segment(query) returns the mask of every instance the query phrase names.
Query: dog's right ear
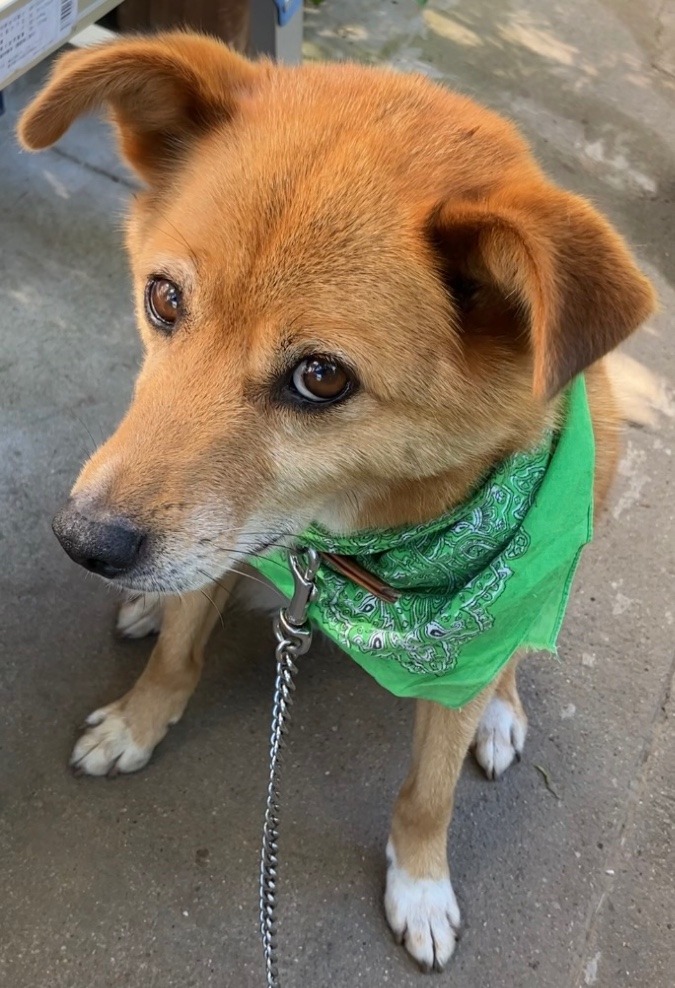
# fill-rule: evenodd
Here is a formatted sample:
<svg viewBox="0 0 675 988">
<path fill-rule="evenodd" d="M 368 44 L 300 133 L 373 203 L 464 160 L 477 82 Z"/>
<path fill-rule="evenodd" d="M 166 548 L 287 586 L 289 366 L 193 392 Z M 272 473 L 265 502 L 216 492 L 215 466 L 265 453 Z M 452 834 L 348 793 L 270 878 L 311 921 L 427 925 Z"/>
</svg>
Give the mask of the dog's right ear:
<svg viewBox="0 0 675 988">
<path fill-rule="evenodd" d="M 23 113 L 18 126 L 18 138 L 27 150 L 40 150 L 52 144 L 62 136 L 78 116 L 108 106 L 119 134 L 122 154 L 145 181 L 153 184 L 182 157 L 196 138 L 215 125 L 224 122 L 236 112 L 238 97 L 253 89 L 264 68 L 243 58 L 216 40 L 185 32 L 172 32 L 148 37 L 128 38 L 65 54 L 57 62 L 47 85 Z"/>
</svg>

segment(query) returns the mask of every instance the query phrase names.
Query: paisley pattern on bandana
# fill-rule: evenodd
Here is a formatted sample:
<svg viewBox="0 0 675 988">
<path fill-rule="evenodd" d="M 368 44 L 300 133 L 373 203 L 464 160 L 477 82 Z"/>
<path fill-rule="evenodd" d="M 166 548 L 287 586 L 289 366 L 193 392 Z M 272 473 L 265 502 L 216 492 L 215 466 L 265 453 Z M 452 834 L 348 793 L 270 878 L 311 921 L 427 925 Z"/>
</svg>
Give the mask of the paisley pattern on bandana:
<svg viewBox="0 0 675 988">
<path fill-rule="evenodd" d="M 398 695 L 429 698 L 449 706 L 461 706 L 490 682 L 519 647 L 554 650 L 581 549 L 591 538 L 594 446 L 584 380 L 579 376 L 569 390 L 564 426 L 559 432 L 545 434 L 538 449 L 519 452 L 503 460 L 465 503 L 432 522 L 405 528 L 360 532 L 342 537 L 312 525 L 298 541 L 321 551 L 353 557 L 359 565 L 401 593 L 396 603 L 385 602 L 323 563 L 317 576 L 318 598 L 310 607 L 310 616 L 326 634 L 388 689 Z M 290 597 L 292 586 L 282 550 L 273 550 L 270 555 L 250 561 Z"/>
<path fill-rule="evenodd" d="M 326 566 L 321 573 L 321 610 L 325 619 L 336 629 L 335 640 L 343 649 L 357 648 L 366 653 L 374 653 L 383 661 L 394 661 L 410 672 L 442 675 L 453 667 L 462 647 L 495 623 L 490 606 L 500 597 L 513 573 L 510 562 L 526 553 L 531 539 L 521 525 L 533 502 L 548 464 L 553 436 L 548 436 L 545 444 L 533 453 L 519 453 L 505 460 L 467 504 L 434 523 L 393 531 L 358 533 L 347 540 L 332 537 L 327 531 L 312 526 L 303 536 L 303 542 L 326 552 L 348 554 L 388 585 L 404 591 L 397 602 L 387 604 Z"/>
</svg>

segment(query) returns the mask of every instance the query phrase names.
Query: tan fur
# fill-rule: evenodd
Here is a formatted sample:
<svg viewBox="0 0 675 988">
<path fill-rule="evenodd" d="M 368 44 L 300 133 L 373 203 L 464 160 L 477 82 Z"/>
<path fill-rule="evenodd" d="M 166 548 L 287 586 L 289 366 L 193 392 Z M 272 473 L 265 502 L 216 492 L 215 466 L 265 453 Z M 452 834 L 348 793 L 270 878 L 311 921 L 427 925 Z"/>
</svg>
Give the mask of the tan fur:
<svg viewBox="0 0 675 988">
<path fill-rule="evenodd" d="M 513 450 L 528 447 L 556 417 L 558 393 L 573 376 L 585 368 L 597 447 L 596 500 L 603 503 L 616 468 L 625 380 L 614 371 L 615 397 L 602 358 L 649 315 L 655 298 L 621 239 L 588 203 L 550 184 L 511 125 L 483 108 L 424 79 L 352 65 L 310 65 L 294 69 L 246 61 L 212 40 L 176 34 L 128 40 L 62 58 L 46 88 L 24 114 L 18 133 L 32 150 L 54 142 L 80 113 L 103 106 L 111 112 L 124 156 L 148 186 L 131 207 L 127 239 L 146 356 L 130 409 L 114 435 L 87 463 L 72 491 L 79 511 L 128 517 L 150 534 L 145 560 L 124 583 L 135 590 L 185 593 L 183 609 L 170 603 L 148 670 L 120 704 L 139 745 L 154 745 L 181 713 L 199 677 L 202 645 L 214 620 L 198 589 L 226 572 L 265 536 L 297 533 L 312 519 L 340 532 L 424 521 L 460 502 L 486 469 Z M 446 837 L 460 767 L 492 692 L 522 715 L 513 662 L 494 686 L 459 712 L 418 702 L 411 772 L 396 803 L 391 840 L 399 865 L 414 879 L 447 876 Z M 276 401 L 272 385 L 281 372 L 309 352 L 336 354 L 356 370 L 360 387 L 351 399 L 327 413 L 305 415 Z M 170 339 L 151 328 L 143 312 L 146 280 L 157 272 L 181 285 L 188 313 Z"/>
</svg>

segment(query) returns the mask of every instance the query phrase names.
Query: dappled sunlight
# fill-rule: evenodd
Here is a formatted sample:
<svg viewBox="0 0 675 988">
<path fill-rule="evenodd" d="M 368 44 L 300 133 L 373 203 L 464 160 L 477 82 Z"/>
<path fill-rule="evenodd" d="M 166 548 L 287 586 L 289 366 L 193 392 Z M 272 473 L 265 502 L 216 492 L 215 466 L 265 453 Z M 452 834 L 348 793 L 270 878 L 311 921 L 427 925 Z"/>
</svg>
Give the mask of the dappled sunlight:
<svg viewBox="0 0 675 988">
<path fill-rule="evenodd" d="M 640 88 L 648 88 L 650 85 L 650 80 L 645 74 L 629 73 L 625 75 L 625 80 Z"/>
<path fill-rule="evenodd" d="M 368 33 L 362 24 L 345 24 L 336 29 L 335 34 L 339 37 L 341 37 L 356 41 L 363 41 L 368 39 Z"/>
<path fill-rule="evenodd" d="M 498 35 L 508 42 L 519 45 L 538 55 L 566 66 L 571 66 L 575 64 L 575 58 L 579 53 L 578 49 L 558 39 L 550 32 L 534 24 L 531 16 L 525 12 L 517 12 L 508 24 L 496 26 Z"/>
<path fill-rule="evenodd" d="M 601 137 L 593 141 L 585 143 L 582 149 L 584 155 L 592 161 L 603 166 L 605 173 L 605 180 L 617 189 L 633 188 L 649 194 L 655 194 L 657 190 L 657 184 L 655 180 L 638 169 L 630 163 L 626 154 L 620 147 L 608 148 L 606 140 Z M 619 143 L 619 139 L 615 139 L 615 146 Z"/>
<path fill-rule="evenodd" d="M 19 304 L 26 307 L 32 305 L 34 299 L 31 299 L 27 291 L 22 289 L 6 288 L 6 293 L 10 299 Z"/>
<path fill-rule="evenodd" d="M 576 92 L 600 75 L 596 61 L 583 58 L 578 47 L 558 36 L 545 14 L 539 12 L 536 17 L 528 11 L 519 10 L 510 12 L 499 6 L 473 6 L 469 12 L 454 7 L 448 12 L 429 7 L 424 8 L 423 18 L 427 38 L 442 42 L 451 42 L 447 49 L 447 63 L 444 50 L 440 49 L 439 56 L 448 71 L 452 71 L 454 46 L 465 50 L 469 59 L 475 64 L 484 64 L 495 77 L 512 78 L 529 76 L 551 65 L 570 76 L 577 75 L 573 85 Z M 478 53 L 479 63 L 474 52 Z"/>
<path fill-rule="evenodd" d="M 642 62 L 635 55 L 626 52 L 622 52 L 620 56 L 623 63 L 629 67 L 634 69 L 638 69 L 642 67 Z"/>
<path fill-rule="evenodd" d="M 431 8 L 425 8 L 423 17 L 426 24 L 439 35 L 465 47 L 474 47 L 485 44 L 479 35 L 450 17 Z"/>
</svg>

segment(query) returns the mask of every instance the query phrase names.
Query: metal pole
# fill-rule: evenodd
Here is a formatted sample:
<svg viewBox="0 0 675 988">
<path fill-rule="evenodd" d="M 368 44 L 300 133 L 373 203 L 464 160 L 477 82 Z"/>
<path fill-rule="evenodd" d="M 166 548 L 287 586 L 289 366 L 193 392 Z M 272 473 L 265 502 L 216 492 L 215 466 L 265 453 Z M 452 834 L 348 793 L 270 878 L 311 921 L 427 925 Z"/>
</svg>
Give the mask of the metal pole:
<svg viewBox="0 0 675 988">
<path fill-rule="evenodd" d="M 267 55 L 275 60 L 291 64 L 299 64 L 302 59 L 303 19 L 303 4 L 294 0 L 250 0 L 249 54 L 254 55 Z"/>
</svg>

